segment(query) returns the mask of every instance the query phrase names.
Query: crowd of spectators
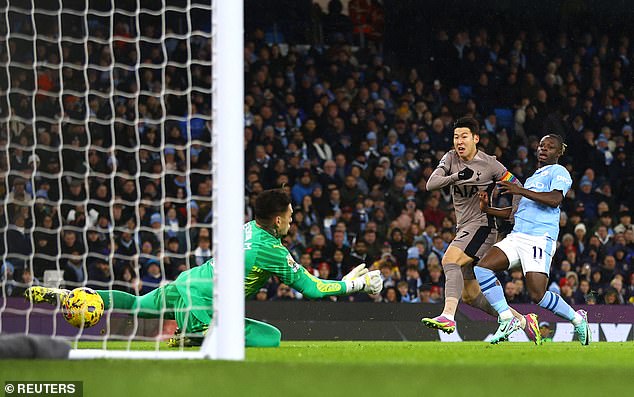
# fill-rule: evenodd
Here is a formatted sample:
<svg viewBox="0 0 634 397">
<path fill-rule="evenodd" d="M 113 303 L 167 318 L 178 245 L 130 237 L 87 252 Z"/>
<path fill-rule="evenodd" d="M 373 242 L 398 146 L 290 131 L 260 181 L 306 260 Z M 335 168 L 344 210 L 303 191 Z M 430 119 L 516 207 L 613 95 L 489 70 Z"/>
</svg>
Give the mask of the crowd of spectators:
<svg viewBox="0 0 634 397">
<path fill-rule="evenodd" d="M 476 116 L 481 125 L 479 149 L 495 156 L 523 182 L 536 168 L 535 151 L 540 138 L 550 132 L 563 136 L 569 148 L 561 160 L 575 180 L 562 205 L 559 244 L 552 266 L 550 287 L 572 304 L 634 304 L 634 228 L 631 223 L 634 187 L 632 116 L 634 109 L 633 50 L 628 36 L 610 36 L 595 26 L 550 36 L 512 28 L 494 32 L 478 26 L 461 28 L 455 31 L 438 29 L 433 47 L 434 68 L 413 68 L 402 73 L 385 62 L 380 52 L 364 49 L 356 52 L 345 34 L 327 48 L 313 47 L 305 51 L 291 45 L 285 54 L 280 46 L 267 44 L 262 31 L 250 32 L 245 44 L 246 120 L 245 134 L 246 180 L 250 204 L 261 190 L 286 185 L 295 207 L 294 223 L 285 241 L 300 263 L 316 276 L 338 279 L 359 262 L 381 270 L 384 278 L 384 294 L 369 299 L 384 302 L 441 302 L 444 282 L 440 260 L 455 232 L 455 216 L 449 191 L 427 192 L 425 182 L 441 157 L 452 147 L 452 122 L 463 115 Z M 502 274 L 508 300 L 513 303 L 529 303 L 520 270 Z M 301 294 L 274 280 L 256 299 L 301 299 Z M 421 75 L 420 70 L 438 70 L 435 75 Z"/>
<path fill-rule="evenodd" d="M 254 198 L 264 189 L 286 187 L 295 207 L 293 226 L 284 241 L 298 262 L 316 276 L 336 280 L 360 262 L 382 271 L 385 289 L 381 296 L 354 296 L 342 299 L 387 302 L 441 302 L 444 296 L 441 258 L 456 230 L 450 191 L 426 191 L 426 181 L 440 159 L 452 146 L 452 122 L 463 115 L 475 116 L 481 124 L 479 149 L 494 155 L 522 182 L 536 170 L 535 151 L 540 138 L 548 132 L 561 134 L 569 146 L 561 160 L 574 179 L 562 206 L 558 247 L 551 266 L 550 287 L 572 304 L 634 304 L 634 227 L 631 222 L 634 188 L 632 113 L 634 109 L 634 53 L 628 36 L 610 36 L 596 26 L 548 35 L 513 29 L 491 31 L 479 26 L 437 31 L 433 45 L 434 75 L 423 75 L 420 67 L 401 72 L 383 60 L 379 44 L 360 49 L 352 45 L 360 27 L 341 13 L 337 0 L 332 0 L 327 14 L 320 16 L 328 29 L 328 47 L 270 44 L 263 29 L 247 31 L 244 51 L 246 220 L 252 219 Z M 38 68 L 37 83 L 49 77 L 52 93 L 78 79 L 81 87 L 107 92 L 112 85 L 120 92 L 111 101 L 98 95 L 54 97 L 35 97 L 36 115 L 59 108 L 71 119 L 82 119 L 85 107 L 95 121 L 88 123 L 7 122 L 0 138 L 10 143 L 3 206 L 8 252 L 2 274 L 14 268 L 25 281 L 59 267 L 68 281 L 85 282 L 120 280 L 113 288 L 138 290 L 175 277 L 185 268 L 198 265 L 210 255 L 210 197 L 209 97 L 204 94 L 179 95 L 189 78 L 199 87 L 210 87 L 209 69 L 199 65 L 167 67 L 164 77 L 151 66 L 187 56 L 187 41 L 141 45 L 139 79 L 124 67 L 115 68 L 114 82 L 96 68 L 88 68 L 86 82 L 81 73 L 65 67 L 63 75 Z M 89 47 L 90 63 L 137 62 L 125 40 L 112 47 L 96 43 Z M 509 303 L 529 303 L 520 270 L 500 274 Z M 273 278 L 254 298 L 258 300 L 302 299 L 301 294 Z M 210 59 L 209 39 L 191 40 L 193 59 Z M 29 71 L 13 68 L 11 87 L 29 88 Z M 31 102 L 11 98 L 14 114 L 28 120 Z M 380 33 L 380 2 L 352 1 L 361 10 L 370 5 Z M 137 103 L 128 96 L 140 89 L 156 93 L 172 88 L 175 93 L 160 98 L 144 93 Z M 37 57 L 67 59 L 53 47 L 38 49 Z M 163 32 L 148 22 L 142 34 L 155 38 Z M 136 34 L 123 20 L 116 30 L 124 37 Z M 196 115 L 189 124 L 177 118 Z"/>
</svg>

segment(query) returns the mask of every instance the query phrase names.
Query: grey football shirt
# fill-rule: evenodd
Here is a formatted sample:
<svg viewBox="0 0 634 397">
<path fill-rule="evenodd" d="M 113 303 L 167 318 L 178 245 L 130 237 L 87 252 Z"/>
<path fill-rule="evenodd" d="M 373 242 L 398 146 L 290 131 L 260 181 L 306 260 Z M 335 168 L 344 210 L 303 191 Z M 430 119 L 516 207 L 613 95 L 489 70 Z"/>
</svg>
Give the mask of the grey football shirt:
<svg viewBox="0 0 634 397">
<path fill-rule="evenodd" d="M 464 161 L 453 149 L 443 156 L 438 165 L 436 171 L 443 170 L 445 176 L 453 175 L 468 166 L 474 173 L 469 180 L 458 180 L 453 182 L 450 187 L 456 214 L 457 228 L 468 224 L 472 226 L 483 226 L 496 227 L 493 218 L 480 211 L 478 193 L 486 190 L 490 198 L 496 182 L 504 179 L 508 180 L 515 179 L 495 157 L 478 150 L 474 158 L 469 161 Z"/>
</svg>

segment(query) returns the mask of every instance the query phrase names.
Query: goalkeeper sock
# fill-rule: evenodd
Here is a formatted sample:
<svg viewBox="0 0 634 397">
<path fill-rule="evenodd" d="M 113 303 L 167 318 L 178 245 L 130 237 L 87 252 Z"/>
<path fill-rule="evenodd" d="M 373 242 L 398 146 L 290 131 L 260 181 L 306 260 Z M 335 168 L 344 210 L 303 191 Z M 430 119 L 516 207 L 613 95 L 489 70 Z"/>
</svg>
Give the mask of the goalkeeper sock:
<svg viewBox="0 0 634 397">
<path fill-rule="evenodd" d="M 500 316 L 500 318 L 505 319 L 513 317 L 512 313 L 504 296 L 504 293 L 500 283 L 492 270 L 476 266 L 474 268 L 474 272 L 478 281 L 483 294 L 491 305 Z"/>
<path fill-rule="evenodd" d="M 544 295 L 541 301 L 539 302 L 539 306 L 549 310 L 560 317 L 564 318 L 570 321 L 576 320 L 575 312 L 573 308 L 564 301 L 565 300 L 558 295 L 550 291 L 547 291 Z"/>
<path fill-rule="evenodd" d="M 455 315 L 458 303 L 461 297 L 464 286 L 464 279 L 460 265 L 453 263 L 449 263 L 444 265 L 443 266 L 446 278 L 445 287 L 445 304 L 443 312 L 443 315 L 453 321 L 453 318 L 449 318 L 449 316 L 453 317 Z"/>
<path fill-rule="evenodd" d="M 131 315 L 134 314 L 140 318 L 156 318 L 160 316 L 160 312 L 163 306 L 161 302 L 156 302 L 157 294 L 159 290 L 158 288 L 153 291 L 143 296 L 138 296 L 115 290 L 100 290 L 96 291 L 102 298 L 104 302 L 104 309 L 118 309 Z"/>
<path fill-rule="evenodd" d="M 112 290 L 97 290 L 96 292 L 100 295 L 104 303 L 104 309 L 108 310 L 112 308 L 117 309 L 134 310 L 137 302 L 137 297 L 134 295 L 120 291 Z"/>
</svg>

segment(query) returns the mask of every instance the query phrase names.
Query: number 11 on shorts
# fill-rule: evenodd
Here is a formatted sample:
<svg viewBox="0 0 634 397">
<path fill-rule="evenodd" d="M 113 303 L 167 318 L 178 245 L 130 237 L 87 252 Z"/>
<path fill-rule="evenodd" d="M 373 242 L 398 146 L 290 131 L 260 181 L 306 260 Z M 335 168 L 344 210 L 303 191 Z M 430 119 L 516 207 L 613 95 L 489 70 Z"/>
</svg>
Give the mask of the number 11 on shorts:
<svg viewBox="0 0 634 397">
<path fill-rule="evenodd" d="M 539 259 L 541 260 L 543 256 L 543 252 L 542 248 L 535 246 L 533 246 L 534 258 L 535 259 Z M 538 255 L 538 251 L 539 253 L 539 258 Z"/>
</svg>

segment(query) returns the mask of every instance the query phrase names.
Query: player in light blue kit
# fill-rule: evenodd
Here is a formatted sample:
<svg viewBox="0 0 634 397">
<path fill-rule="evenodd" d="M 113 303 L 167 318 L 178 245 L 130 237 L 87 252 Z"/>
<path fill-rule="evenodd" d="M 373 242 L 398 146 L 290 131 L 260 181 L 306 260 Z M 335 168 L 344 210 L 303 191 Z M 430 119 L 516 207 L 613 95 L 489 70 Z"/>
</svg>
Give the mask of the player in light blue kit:
<svg viewBox="0 0 634 397">
<path fill-rule="evenodd" d="M 547 290 L 548 278 L 552 257 L 555 251 L 559 231 L 560 205 L 572 182 L 569 172 L 557 162 L 566 148 L 560 135 L 550 134 L 542 138 L 537 151 L 538 159 L 538 168 L 533 175 L 526 180 L 524 187 L 504 181 L 497 183 L 501 192 L 522 196 L 514 216 L 515 222 L 512 232 L 505 238 L 493 246 L 484 256 L 474 270 L 481 289 L 490 304 L 499 312 L 500 324 L 490 343 L 507 340 L 510 334 L 519 328 L 519 323 L 510 310 L 505 298 L 503 290 L 494 272 L 503 271 L 512 266 L 521 264 L 526 279 L 528 291 L 533 302 L 572 322 L 575 333 L 582 345 L 588 345 L 591 339 L 586 312 L 582 310 L 575 311 L 557 294 Z M 489 215 L 508 218 L 512 208 L 492 208 L 488 206 L 488 198 L 486 192 L 480 192 L 480 209 Z M 536 343 L 541 344 L 540 330 L 526 330 L 536 334 Z"/>
</svg>

